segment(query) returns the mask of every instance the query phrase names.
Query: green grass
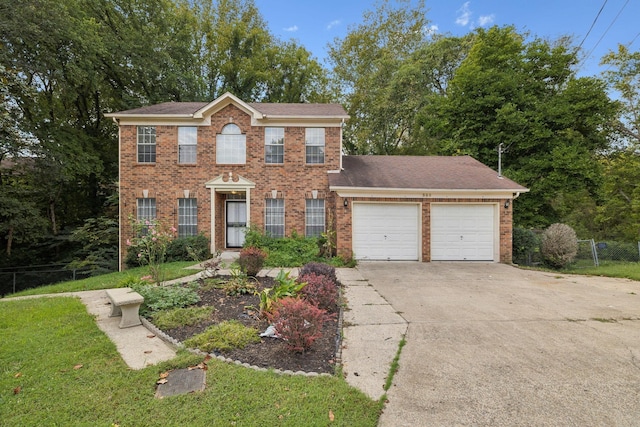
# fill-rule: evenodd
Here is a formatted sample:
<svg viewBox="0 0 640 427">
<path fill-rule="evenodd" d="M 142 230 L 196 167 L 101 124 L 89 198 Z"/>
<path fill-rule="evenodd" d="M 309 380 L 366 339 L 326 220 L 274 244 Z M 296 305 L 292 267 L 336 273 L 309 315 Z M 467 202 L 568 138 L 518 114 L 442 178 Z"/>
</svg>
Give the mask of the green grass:
<svg viewBox="0 0 640 427">
<path fill-rule="evenodd" d="M 612 277 L 625 278 L 640 281 L 640 263 L 624 262 L 606 261 L 601 263 L 599 267 L 595 267 L 592 263 L 589 267 L 575 268 L 568 268 L 561 271 L 561 272 L 566 273 L 588 275 Z"/>
<path fill-rule="evenodd" d="M 214 307 L 208 306 L 203 306 L 199 307 L 195 306 L 193 307 L 185 307 L 159 311 L 152 314 L 153 324 L 162 330 L 167 330 L 176 328 L 182 326 L 190 326 L 205 320 L 209 318 L 215 310 Z"/>
<path fill-rule="evenodd" d="M 121 272 L 116 272 L 74 281 L 70 281 L 29 289 L 5 296 L 6 297 L 34 295 L 92 290 L 105 289 L 116 287 L 120 281 L 130 276 L 141 277 L 149 275 L 149 271 L 148 267 L 139 267 L 125 270 Z M 182 261 L 164 264 L 165 270 L 165 280 L 169 280 L 196 274 L 198 270 L 184 268 L 195 265 L 193 261 Z"/>
<path fill-rule="evenodd" d="M 337 377 L 310 377 L 278 375 L 272 372 L 260 372 L 215 360 L 208 361 L 206 391 L 161 399 L 154 398 L 156 380 L 162 371 L 198 364 L 203 359 L 183 351 L 174 361 L 137 371 L 129 370 L 118 354 L 115 346 L 99 329 L 80 301 L 72 297 L 15 301 L 7 300 L 0 302 L 0 419 L 3 425 L 20 426 L 106 426 L 245 426 L 268 425 L 291 426 L 375 426 L 382 406 Z M 335 422 L 329 422 L 329 413 L 334 414 Z"/>
</svg>

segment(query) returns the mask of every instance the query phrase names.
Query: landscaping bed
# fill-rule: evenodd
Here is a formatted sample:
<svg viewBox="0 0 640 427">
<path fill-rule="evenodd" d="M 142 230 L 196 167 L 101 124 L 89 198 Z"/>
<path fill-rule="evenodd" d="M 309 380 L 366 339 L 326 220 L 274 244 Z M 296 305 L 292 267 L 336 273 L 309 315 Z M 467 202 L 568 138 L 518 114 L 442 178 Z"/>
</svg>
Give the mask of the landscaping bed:
<svg viewBox="0 0 640 427">
<path fill-rule="evenodd" d="M 334 315 L 324 322 L 320 335 L 305 352 L 292 351 L 283 339 L 270 337 L 260 337 L 259 341 L 248 344 L 242 348 L 235 348 L 222 350 L 212 349 L 211 353 L 259 367 L 285 370 L 324 373 L 334 373 L 340 336 L 338 315 L 339 307 L 337 302 L 330 310 Z M 172 328 L 164 328 L 158 326 L 165 334 L 182 343 L 195 336 L 204 332 L 210 327 L 228 321 L 237 321 L 248 328 L 252 328 L 261 333 L 268 329 L 270 323 L 264 315 L 260 315 L 260 294 L 264 289 L 276 286 L 275 280 L 270 277 L 249 278 L 247 282 L 256 287 L 251 292 L 230 296 L 225 285 L 233 279 L 229 276 L 219 276 L 212 279 L 207 279 L 199 282 L 197 288 L 192 285 L 200 300 L 190 307 L 213 307 L 213 312 L 205 318 L 190 326 L 180 326 Z M 148 321 L 155 324 L 153 317 L 147 314 Z"/>
</svg>

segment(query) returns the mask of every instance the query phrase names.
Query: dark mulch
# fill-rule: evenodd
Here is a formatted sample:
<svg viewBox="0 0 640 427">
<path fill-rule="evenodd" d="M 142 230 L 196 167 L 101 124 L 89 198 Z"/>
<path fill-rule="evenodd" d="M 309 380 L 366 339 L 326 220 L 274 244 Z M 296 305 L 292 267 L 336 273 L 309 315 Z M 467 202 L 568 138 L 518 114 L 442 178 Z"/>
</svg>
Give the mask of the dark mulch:
<svg viewBox="0 0 640 427">
<path fill-rule="evenodd" d="M 335 318 L 324 325 L 322 337 L 315 341 L 311 349 L 303 353 L 296 353 L 288 350 L 284 341 L 276 338 L 262 338 L 260 343 L 251 344 L 242 349 L 238 349 L 216 353 L 238 361 L 260 367 L 297 371 L 325 373 L 335 373 L 336 353 L 339 339 L 338 320 L 336 315 Z M 266 319 L 258 317 L 259 297 L 255 295 L 228 296 L 223 289 L 213 288 L 209 290 L 199 290 L 200 302 L 196 305 L 203 306 L 213 306 L 215 310 L 211 318 L 194 326 L 182 327 L 164 331 L 169 336 L 181 342 L 204 331 L 208 326 L 227 320 L 238 320 L 246 326 L 255 328 L 260 332 L 265 331 L 269 325 Z M 257 286 L 259 291 L 266 287 L 273 287 L 273 278 L 258 278 Z M 334 312 L 338 310 L 337 305 Z"/>
</svg>

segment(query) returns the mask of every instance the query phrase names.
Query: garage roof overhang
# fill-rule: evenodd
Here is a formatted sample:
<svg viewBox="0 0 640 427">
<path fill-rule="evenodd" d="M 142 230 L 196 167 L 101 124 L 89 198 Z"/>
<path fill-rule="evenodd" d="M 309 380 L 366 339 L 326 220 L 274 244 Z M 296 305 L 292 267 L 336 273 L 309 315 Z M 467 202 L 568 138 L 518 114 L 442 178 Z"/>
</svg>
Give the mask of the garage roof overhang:
<svg viewBox="0 0 640 427">
<path fill-rule="evenodd" d="M 516 191 L 509 189 L 431 189 L 427 188 L 423 189 L 409 188 L 386 188 L 330 186 L 330 190 L 335 192 L 341 197 L 358 197 L 381 198 L 447 198 L 451 199 L 470 198 L 495 199 L 516 198 L 522 193 L 530 191 L 527 189 Z"/>
</svg>

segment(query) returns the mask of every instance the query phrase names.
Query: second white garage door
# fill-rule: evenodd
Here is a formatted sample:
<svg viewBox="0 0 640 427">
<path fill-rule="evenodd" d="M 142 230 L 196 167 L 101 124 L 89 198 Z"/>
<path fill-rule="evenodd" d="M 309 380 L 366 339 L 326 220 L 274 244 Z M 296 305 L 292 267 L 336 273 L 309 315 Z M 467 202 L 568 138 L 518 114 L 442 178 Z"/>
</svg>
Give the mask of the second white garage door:
<svg viewBox="0 0 640 427">
<path fill-rule="evenodd" d="M 468 260 L 473 261 L 494 261 L 494 205 L 431 204 L 431 259 L 435 261 L 439 260 L 458 261 Z"/>
<path fill-rule="evenodd" d="M 419 260 L 420 230 L 419 204 L 397 204 L 353 203 L 353 250 L 356 259 L 381 260 Z"/>
</svg>

